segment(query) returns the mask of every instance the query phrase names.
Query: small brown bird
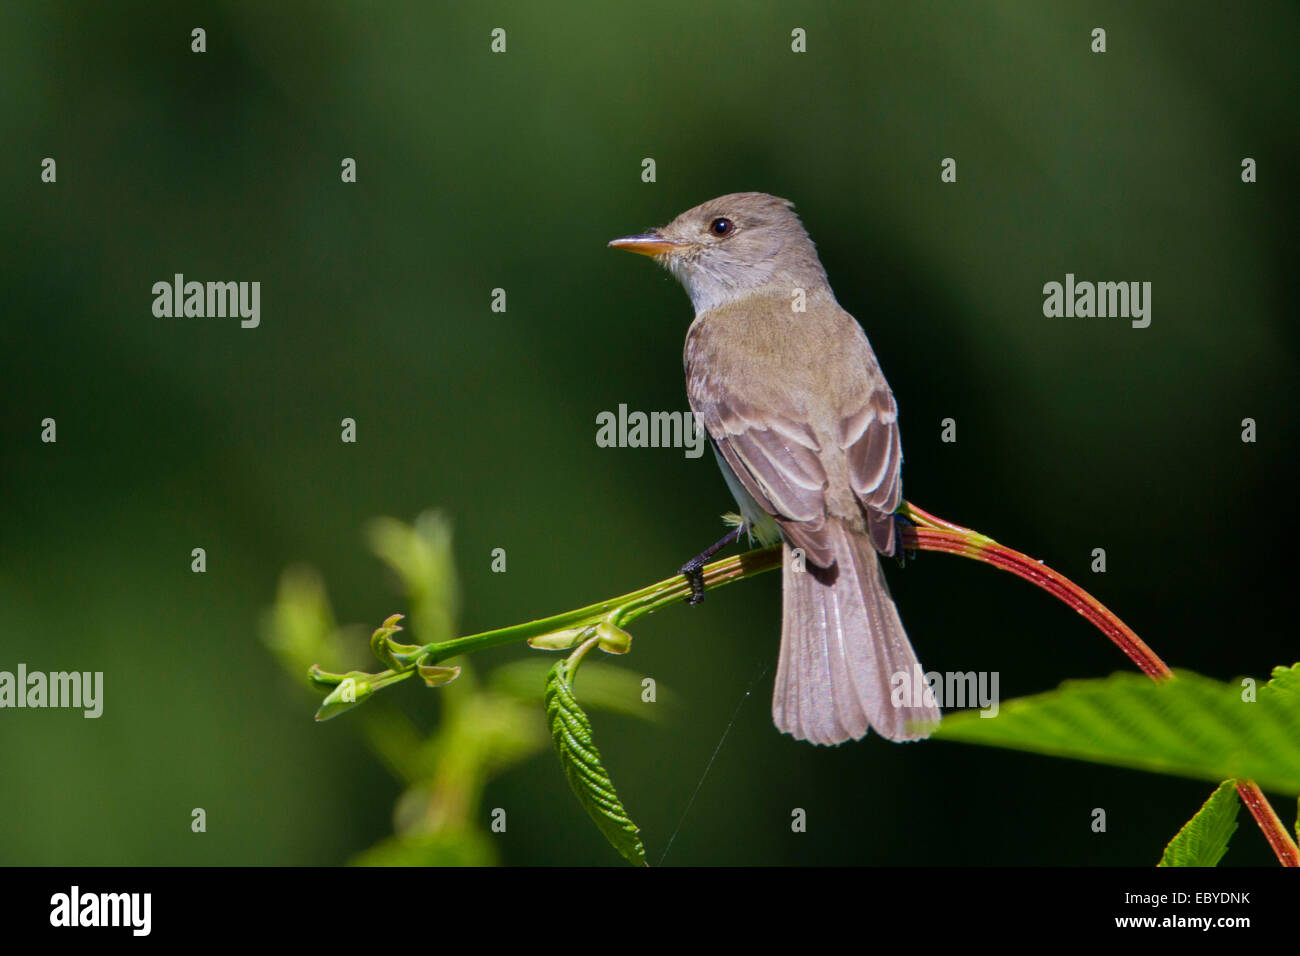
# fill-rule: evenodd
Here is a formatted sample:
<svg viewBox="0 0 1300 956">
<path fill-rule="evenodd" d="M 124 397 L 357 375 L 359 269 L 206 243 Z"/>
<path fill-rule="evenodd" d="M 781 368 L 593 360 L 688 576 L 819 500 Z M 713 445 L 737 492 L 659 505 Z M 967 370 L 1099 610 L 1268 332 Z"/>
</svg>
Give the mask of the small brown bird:
<svg viewBox="0 0 1300 956">
<path fill-rule="evenodd" d="M 787 200 L 755 192 L 722 195 L 685 212 L 661 229 L 611 241 L 610 246 L 651 256 L 681 280 L 696 310 L 684 353 L 689 403 L 703 424 L 751 536 L 765 545 L 783 539 L 783 628 L 772 715 L 779 730 L 820 745 L 864 737 L 869 727 L 893 741 L 925 737 L 941 715 L 927 689 L 894 697 L 890 684 L 902 673 L 902 688 L 915 687 L 920 668 L 882 574 L 878 554 L 893 555 L 897 546 L 893 514 L 901 502 L 901 456 L 896 403 L 862 328 L 836 301 L 812 242 Z M 683 568 L 701 597 L 699 568 L 730 536 Z"/>
</svg>

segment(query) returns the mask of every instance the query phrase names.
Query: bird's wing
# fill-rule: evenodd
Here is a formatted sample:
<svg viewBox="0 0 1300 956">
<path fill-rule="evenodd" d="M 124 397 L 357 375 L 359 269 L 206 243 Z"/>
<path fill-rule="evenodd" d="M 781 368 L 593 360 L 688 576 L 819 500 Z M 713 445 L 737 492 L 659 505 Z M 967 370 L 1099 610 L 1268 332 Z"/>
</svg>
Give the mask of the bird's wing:
<svg viewBox="0 0 1300 956">
<path fill-rule="evenodd" d="M 826 474 L 820 458 L 820 447 L 810 428 L 801 423 L 749 405 L 732 392 L 715 393 L 700 401 L 696 395 L 691 402 L 727 466 L 759 506 L 774 517 L 793 546 L 802 548 L 809 563 L 826 568 L 834 561 L 834 551 L 821 533 L 826 521 L 825 498 Z"/>
<path fill-rule="evenodd" d="M 863 392 L 861 398 L 840 420 L 840 444 L 846 455 L 851 489 L 866 511 L 873 544 L 880 553 L 892 554 L 894 549 L 893 514 L 901 504 L 901 445 L 897 420 L 897 404 L 883 377 L 877 377 L 872 388 Z"/>
</svg>

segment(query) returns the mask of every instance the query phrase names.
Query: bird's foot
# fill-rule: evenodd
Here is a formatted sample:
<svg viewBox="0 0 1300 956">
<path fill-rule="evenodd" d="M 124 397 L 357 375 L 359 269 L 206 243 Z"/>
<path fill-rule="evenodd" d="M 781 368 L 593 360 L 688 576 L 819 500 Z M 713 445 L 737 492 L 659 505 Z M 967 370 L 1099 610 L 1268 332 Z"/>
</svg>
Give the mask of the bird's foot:
<svg viewBox="0 0 1300 956">
<path fill-rule="evenodd" d="M 708 560 L 723 548 L 737 541 L 744 529 L 743 524 L 735 528 L 717 542 L 679 568 L 679 573 L 686 577 L 690 585 L 691 591 L 686 603 L 692 606 L 704 601 L 705 591 L 703 569 Z"/>
<path fill-rule="evenodd" d="M 689 605 L 693 606 L 703 601 L 705 594 L 703 571 L 703 567 L 706 559 L 702 556 L 698 556 L 682 566 L 679 572 L 686 577 L 692 591 L 685 602 Z"/>
<path fill-rule="evenodd" d="M 915 558 L 916 553 L 915 549 L 905 550 L 903 543 L 903 529 L 914 527 L 916 523 L 901 513 L 893 514 L 895 530 L 895 547 L 894 554 L 900 567 L 905 566 L 907 560 Z"/>
</svg>

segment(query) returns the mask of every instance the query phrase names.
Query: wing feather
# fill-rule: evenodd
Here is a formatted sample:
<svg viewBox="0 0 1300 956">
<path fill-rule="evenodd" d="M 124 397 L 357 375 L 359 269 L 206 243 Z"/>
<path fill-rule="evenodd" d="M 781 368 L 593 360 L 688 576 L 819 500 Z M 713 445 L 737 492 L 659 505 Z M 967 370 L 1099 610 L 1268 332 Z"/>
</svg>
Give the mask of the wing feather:
<svg viewBox="0 0 1300 956">
<path fill-rule="evenodd" d="M 826 473 L 820 458 L 820 447 L 809 429 L 800 423 L 770 415 L 762 416 L 727 395 L 720 395 L 704 408 L 696 408 L 720 454 L 739 482 L 761 507 L 777 521 L 786 537 L 794 546 L 802 549 L 808 561 L 819 567 L 828 567 L 834 560 L 833 549 L 821 538 L 826 518 L 825 503 Z"/>
</svg>

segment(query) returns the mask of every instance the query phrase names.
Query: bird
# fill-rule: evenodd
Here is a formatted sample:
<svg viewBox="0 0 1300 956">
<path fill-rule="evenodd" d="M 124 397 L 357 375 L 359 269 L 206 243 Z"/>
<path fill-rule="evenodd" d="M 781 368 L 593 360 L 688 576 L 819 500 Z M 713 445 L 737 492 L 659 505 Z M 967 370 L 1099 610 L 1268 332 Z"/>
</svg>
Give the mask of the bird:
<svg viewBox="0 0 1300 956">
<path fill-rule="evenodd" d="M 682 213 L 663 227 L 609 241 L 611 247 L 649 256 L 681 282 L 696 312 L 685 337 L 684 360 L 689 405 L 706 432 L 750 538 L 762 545 L 782 543 L 783 627 L 771 711 L 777 729 L 799 740 L 829 746 L 863 738 L 870 728 L 891 741 L 921 740 L 940 722 L 940 711 L 927 684 L 919 693 L 894 691 L 914 686 L 923 674 L 883 575 L 881 560 L 899 548 L 894 514 L 902 500 L 898 406 L 862 326 L 837 302 L 813 243 L 789 200 L 759 192 L 740 192 L 714 198 Z M 681 569 L 692 582 L 692 603 L 702 597 L 702 561 L 739 535 L 740 528 Z"/>
</svg>

